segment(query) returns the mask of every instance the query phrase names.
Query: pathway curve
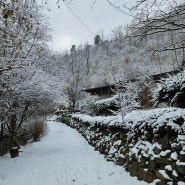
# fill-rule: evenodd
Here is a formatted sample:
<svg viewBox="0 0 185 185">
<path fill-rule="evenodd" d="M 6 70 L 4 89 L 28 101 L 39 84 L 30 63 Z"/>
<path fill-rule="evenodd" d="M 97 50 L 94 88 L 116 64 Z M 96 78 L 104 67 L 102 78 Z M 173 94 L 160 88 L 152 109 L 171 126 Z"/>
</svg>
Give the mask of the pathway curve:
<svg viewBox="0 0 185 185">
<path fill-rule="evenodd" d="M 48 134 L 39 142 L 33 143 L 23 148 L 21 153 L 19 157 L 11 159 L 8 154 L 0 158 L 0 185 L 131 185 L 129 184 L 138 185 L 144 185 L 148 183 L 138 181 L 135 177 L 130 177 L 128 173 L 126 173 L 122 167 L 118 166 L 111 162 L 107 162 L 104 158 L 98 151 L 94 151 L 94 148 L 88 144 L 86 140 L 75 130 L 69 127 L 64 124 L 57 122 L 53 120 L 48 120 Z"/>
</svg>

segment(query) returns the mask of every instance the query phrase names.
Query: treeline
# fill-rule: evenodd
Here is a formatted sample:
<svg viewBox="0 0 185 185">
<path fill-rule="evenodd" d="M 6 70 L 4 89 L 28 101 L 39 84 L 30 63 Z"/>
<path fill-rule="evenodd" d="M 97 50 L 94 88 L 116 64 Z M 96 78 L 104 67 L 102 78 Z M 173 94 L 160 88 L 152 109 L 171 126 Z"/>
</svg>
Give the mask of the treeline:
<svg viewBox="0 0 185 185">
<path fill-rule="evenodd" d="M 46 71 L 53 75 L 57 75 L 63 84 L 63 93 L 72 107 L 78 106 L 83 96 L 81 92 L 81 88 L 87 88 L 115 83 L 121 80 L 122 81 L 135 78 L 141 76 L 148 76 L 174 70 L 183 70 L 185 58 L 184 38 L 185 24 L 185 6 L 183 2 L 179 0 L 174 1 L 170 4 L 170 0 L 166 0 L 165 3 L 160 0 L 154 2 L 150 0 L 145 0 L 131 8 L 137 12 L 133 16 L 133 20 L 129 25 L 125 26 L 120 25 L 113 29 L 111 38 L 109 40 L 105 39 L 104 33 L 102 31 L 95 36 L 93 46 L 88 43 L 78 46 L 72 45 L 69 51 L 66 51 L 62 53 L 57 52 L 53 52 L 42 67 Z"/>
</svg>

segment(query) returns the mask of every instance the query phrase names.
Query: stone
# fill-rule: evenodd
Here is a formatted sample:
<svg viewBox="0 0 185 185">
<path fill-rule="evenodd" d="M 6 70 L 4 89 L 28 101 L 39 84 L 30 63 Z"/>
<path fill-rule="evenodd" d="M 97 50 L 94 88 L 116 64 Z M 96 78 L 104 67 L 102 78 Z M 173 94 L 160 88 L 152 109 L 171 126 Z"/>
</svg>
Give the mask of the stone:
<svg viewBox="0 0 185 185">
<path fill-rule="evenodd" d="M 130 166 L 130 162 L 127 156 L 126 158 L 125 169 L 128 173 L 129 172 Z"/>
<path fill-rule="evenodd" d="M 161 151 L 156 145 L 153 150 L 156 155 L 159 155 Z"/>
<path fill-rule="evenodd" d="M 120 147 L 119 152 L 120 150 L 120 154 L 123 154 L 125 150 L 125 147 L 121 146 L 123 147 Z"/>
<path fill-rule="evenodd" d="M 149 171 L 146 171 L 145 174 L 144 182 L 145 181 L 148 183 L 152 183 L 156 178 L 156 174 Z"/>
<path fill-rule="evenodd" d="M 171 158 L 155 158 L 155 162 L 160 164 L 171 165 L 172 165 L 172 161 Z"/>
<path fill-rule="evenodd" d="M 174 107 L 185 108 L 185 101 L 181 101 L 185 99 L 185 93 L 183 92 L 177 92 L 173 98 L 173 102 L 172 100 L 171 105 Z"/>
<path fill-rule="evenodd" d="M 155 184 L 157 185 L 166 185 L 168 183 L 165 181 L 160 181 Z"/>
<path fill-rule="evenodd" d="M 166 135 L 158 140 L 158 143 L 161 144 L 163 149 L 165 149 L 168 145 L 169 143 L 168 138 L 168 134 L 166 134 Z"/>
<path fill-rule="evenodd" d="M 124 165 L 126 161 L 125 158 L 119 157 L 117 163 L 118 165 L 123 166 Z"/>
<path fill-rule="evenodd" d="M 135 176 L 137 176 L 138 170 L 138 166 L 137 162 L 133 161 L 130 166 L 129 171 L 130 171 L 130 175 L 134 177 Z"/>
<path fill-rule="evenodd" d="M 148 167 L 149 171 L 153 171 L 157 169 L 160 165 L 153 160 L 150 160 L 148 164 Z"/>
<path fill-rule="evenodd" d="M 125 134 L 121 133 L 120 134 L 120 139 L 125 141 L 127 137 L 126 136 Z"/>
<path fill-rule="evenodd" d="M 139 165 L 144 168 L 148 168 L 148 160 L 143 158 L 141 158 L 141 163 L 140 161 Z"/>
<path fill-rule="evenodd" d="M 173 152 L 180 151 L 181 151 L 183 147 L 182 147 L 181 143 L 177 143 L 179 144 L 173 144 L 171 148 Z"/>
<path fill-rule="evenodd" d="M 138 170 L 138 175 L 137 173 L 138 180 L 143 180 L 147 182 L 148 183 L 152 183 L 156 178 L 156 176 L 154 172 L 151 172 L 139 167 Z"/>
<path fill-rule="evenodd" d="M 145 176 L 145 172 L 143 168 L 139 168 L 138 171 L 138 175 L 137 173 L 138 180 L 144 180 Z"/>
<path fill-rule="evenodd" d="M 185 152 L 184 154 L 180 154 L 180 162 L 185 162 Z"/>
<path fill-rule="evenodd" d="M 185 175 L 185 163 L 181 163 L 183 164 L 179 163 L 177 166 L 176 164 L 176 168 L 177 172 L 181 173 L 181 174 Z"/>
<path fill-rule="evenodd" d="M 161 180 L 164 181 L 172 180 L 170 178 L 165 171 L 166 170 L 157 170 L 156 173 L 156 177 Z"/>
<path fill-rule="evenodd" d="M 170 175 L 173 180 L 178 180 L 178 172 L 177 174 L 176 170 L 173 170 Z"/>
<path fill-rule="evenodd" d="M 172 165 L 171 165 L 173 170 L 176 170 L 176 162 L 174 161 L 172 161 Z"/>
<path fill-rule="evenodd" d="M 127 156 L 127 155 L 129 152 L 128 148 L 125 148 L 121 151 L 119 152 L 125 156 Z"/>
</svg>

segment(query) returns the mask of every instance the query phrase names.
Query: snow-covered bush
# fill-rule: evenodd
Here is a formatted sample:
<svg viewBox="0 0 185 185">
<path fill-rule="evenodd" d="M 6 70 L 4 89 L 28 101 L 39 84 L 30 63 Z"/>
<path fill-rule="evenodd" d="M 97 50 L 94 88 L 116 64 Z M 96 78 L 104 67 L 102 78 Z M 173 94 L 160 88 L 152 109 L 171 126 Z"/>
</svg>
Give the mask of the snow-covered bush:
<svg viewBox="0 0 185 185">
<path fill-rule="evenodd" d="M 156 91 L 155 100 L 155 101 L 160 102 L 168 102 L 170 105 L 179 107 L 183 108 L 185 107 L 185 103 L 184 99 L 185 95 L 185 72 L 183 71 L 184 72 L 180 72 L 176 75 L 172 76 L 170 76 L 167 78 L 162 79 L 162 80 L 158 87 Z"/>
<path fill-rule="evenodd" d="M 152 80 L 149 78 L 139 78 L 141 79 L 136 79 L 128 81 L 119 81 L 119 82 L 115 84 L 115 88 L 113 90 L 115 94 L 112 97 L 104 99 L 97 101 L 94 103 L 96 114 L 97 115 L 112 115 L 121 113 L 123 116 L 127 113 L 135 109 L 147 108 L 152 107 L 152 97 L 151 93 L 152 85 Z"/>
<path fill-rule="evenodd" d="M 96 106 L 93 104 L 100 99 L 99 96 L 95 95 L 91 95 L 88 93 L 83 92 L 83 94 L 82 92 L 83 97 L 80 101 L 79 99 L 79 104 L 80 112 L 86 114 L 92 115 L 96 115 Z"/>
<path fill-rule="evenodd" d="M 96 114 L 97 115 L 108 114 L 108 115 L 112 114 L 116 114 L 116 110 L 117 112 L 120 107 L 119 104 L 119 99 L 118 95 L 115 95 L 109 98 L 104 99 L 97 101 L 93 104 L 94 106 L 94 110 Z"/>
</svg>

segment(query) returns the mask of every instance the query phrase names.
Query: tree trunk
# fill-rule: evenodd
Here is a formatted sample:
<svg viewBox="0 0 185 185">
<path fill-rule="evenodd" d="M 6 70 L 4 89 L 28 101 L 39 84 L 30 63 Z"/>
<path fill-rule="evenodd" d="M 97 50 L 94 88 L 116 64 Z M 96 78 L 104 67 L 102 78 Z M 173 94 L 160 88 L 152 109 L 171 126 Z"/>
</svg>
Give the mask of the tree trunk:
<svg viewBox="0 0 185 185">
<path fill-rule="evenodd" d="M 11 117 L 10 127 L 11 131 L 10 129 L 11 136 L 10 141 L 10 150 L 13 146 L 14 148 L 15 142 L 15 137 L 14 139 L 16 132 L 15 134 L 16 130 L 16 123 L 17 119 L 16 114 L 13 114 Z"/>
<path fill-rule="evenodd" d="M 19 154 L 19 147 L 15 138 L 16 136 L 16 129 L 17 129 L 16 125 L 17 119 L 16 114 L 13 114 L 11 117 L 10 127 L 11 131 L 10 134 L 11 132 L 10 145 L 10 154 L 11 158 L 17 157 Z"/>
<path fill-rule="evenodd" d="M 2 121 L 1 126 L 1 138 L 5 137 L 4 136 L 4 123 Z"/>
</svg>

